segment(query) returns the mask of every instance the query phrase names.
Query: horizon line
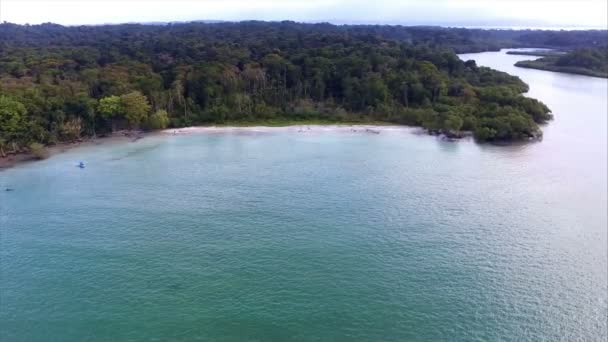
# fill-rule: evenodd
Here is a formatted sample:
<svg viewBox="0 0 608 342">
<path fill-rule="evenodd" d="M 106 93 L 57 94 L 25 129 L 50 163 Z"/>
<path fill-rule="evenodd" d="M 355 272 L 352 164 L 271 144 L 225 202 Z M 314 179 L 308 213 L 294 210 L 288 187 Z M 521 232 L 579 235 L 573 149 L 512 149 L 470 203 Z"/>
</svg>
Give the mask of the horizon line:
<svg viewBox="0 0 608 342">
<path fill-rule="evenodd" d="M 418 23 L 404 23 L 388 21 L 380 22 L 374 21 L 354 20 L 350 21 L 340 20 L 312 20 L 300 21 L 291 19 L 271 20 L 249 19 L 232 20 L 212 19 L 196 19 L 192 20 L 147 21 L 134 21 L 80 24 L 63 24 L 51 21 L 38 23 L 34 24 L 30 23 L 17 23 L 3 20 L 0 24 L 10 24 L 22 26 L 38 26 L 51 24 L 66 27 L 99 26 L 140 25 L 160 26 L 176 24 L 190 24 L 194 23 L 203 24 L 241 23 L 250 22 L 278 23 L 287 22 L 291 22 L 299 24 L 330 24 L 336 26 L 391 26 L 414 27 L 429 27 L 452 28 L 474 29 L 489 30 L 512 30 L 516 31 L 533 30 L 555 31 L 564 30 L 568 31 L 573 30 L 597 30 L 604 31 L 608 30 L 608 26 L 604 27 L 591 25 L 592 26 L 566 25 L 557 26 L 545 25 L 534 26 L 518 25 L 489 25 L 454 23 L 432 23 L 428 24 Z"/>
</svg>

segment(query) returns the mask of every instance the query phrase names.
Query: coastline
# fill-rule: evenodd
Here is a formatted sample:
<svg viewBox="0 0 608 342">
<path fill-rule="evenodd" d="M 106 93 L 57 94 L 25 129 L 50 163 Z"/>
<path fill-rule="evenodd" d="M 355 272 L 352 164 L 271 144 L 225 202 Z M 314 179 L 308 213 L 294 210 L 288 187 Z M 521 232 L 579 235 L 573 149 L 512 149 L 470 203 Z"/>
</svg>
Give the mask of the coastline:
<svg viewBox="0 0 608 342">
<path fill-rule="evenodd" d="M 178 128 L 172 128 L 154 131 L 145 132 L 139 131 L 118 131 L 108 136 L 92 138 L 84 138 L 80 141 L 76 142 L 64 142 L 54 145 L 46 147 L 49 153 L 49 157 L 65 152 L 74 148 L 85 146 L 98 145 L 113 142 L 134 142 L 149 136 L 158 134 L 167 135 L 184 135 L 202 133 L 254 133 L 291 132 L 295 133 L 316 132 L 337 132 L 371 134 L 377 134 L 388 131 L 400 131 L 414 133 L 427 134 L 423 128 L 411 126 L 376 123 L 364 124 L 322 124 L 317 122 L 309 124 L 302 123 L 296 124 L 274 125 L 226 125 L 200 126 L 194 126 Z M 33 154 L 28 152 L 9 155 L 5 158 L 0 157 L 0 172 L 18 165 L 37 161 Z"/>
<path fill-rule="evenodd" d="M 531 56 L 536 57 L 545 57 L 560 56 L 565 54 L 566 53 L 561 51 L 555 50 L 539 50 L 525 51 L 515 50 L 511 50 L 506 52 L 507 55 Z"/>
<path fill-rule="evenodd" d="M 207 126 L 192 126 L 188 127 L 164 129 L 158 133 L 168 135 L 184 135 L 200 133 L 261 133 L 284 132 L 302 133 L 311 132 L 337 132 L 360 133 L 377 134 L 388 131 L 421 132 L 425 132 L 423 128 L 419 127 L 401 125 L 381 124 L 293 124 L 295 125 L 273 126 L 262 125 L 240 126 L 225 126 L 221 125 Z"/>
<path fill-rule="evenodd" d="M 291 123 L 272 125 L 267 123 L 257 124 L 253 123 L 240 125 L 236 123 L 225 125 L 192 126 L 177 128 L 170 128 L 146 132 L 140 131 L 121 131 L 115 132 L 108 136 L 92 138 L 85 138 L 77 142 L 64 142 L 46 147 L 49 153 L 49 158 L 77 147 L 96 145 L 101 145 L 105 143 L 121 142 L 130 143 L 154 135 L 170 135 L 174 136 L 196 134 L 223 134 L 227 133 L 240 134 L 261 134 L 283 132 L 289 132 L 298 134 L 336 132 L 340 133 L 377 135 L 386 132 L 400 132 L 418 135 L 433 136 L 439 139 L 450 141 L 473 140 L 473 132 L 463 131 L 457 136 L 452 136 L 439 132 L 430 132 L 422 127 L 378 122 L 368 123 L 322 123 L 316 122 L 308 124 L 304 123 Z M 0 159 L 0 172 L 21 164 L 39 161 L 30 152 L 13 154 Z M 490 144 L 503 146 L 526 141 L 495 141 Z M 532 137 L 526 142 L 542 140 L 542 133 L 537 137 Z"/>
<path fill-rule="evenodd" d="M 580 75 L 590 77 L 602 78 L 604 79 L 608 78 L 608 73 L 604 73 L 592 70 L 582 68 L 570 67 L 562 67 L 540 62 L 540 60 L 526 60 L 515 63 L 516 68 L 517 67 L 540 70 L 575 75 Z"/>
<path fill-rule="evenodd" d="M 147 135 L 157 133 L 152 131 L 148 133 L 121 131 L 108 136 L 89 138 L 83 138 L 79 141 L 75 142 L 63 142 L 50 146 L 46 146 L 46 148 L 49 153 L 49 158 L 55 155 L 63 153 L 74 148 L 85 146 L 100 145 L 112 142 L 132 142 L 141 139 Z M 14 167 L 21 164 L 29 163 L 38 161 L 33 154 L 29 152 L 8 155 L 5 157 L 0 157 L 0 172 L 7 169 Z"/>
</svg>

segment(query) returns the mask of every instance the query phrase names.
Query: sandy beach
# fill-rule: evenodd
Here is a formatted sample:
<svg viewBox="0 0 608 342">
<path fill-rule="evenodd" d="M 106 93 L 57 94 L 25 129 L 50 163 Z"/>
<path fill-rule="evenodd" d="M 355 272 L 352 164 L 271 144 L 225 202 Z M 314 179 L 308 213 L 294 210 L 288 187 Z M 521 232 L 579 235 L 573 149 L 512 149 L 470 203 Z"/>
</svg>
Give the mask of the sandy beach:
<svg viewBox="0 0 608 342">
<path fill-rule="evenodd" d="M 397 131 L 409 132 L 413 133 L 422 132 L 422 128 L 416 127 L 393 125 L 337 125 L 301 125 L 279 126 L 245 126 L 241 127 L 237 126 L 197 126 L 162 130 L 161 134 L 178 135 L 182 135 L 202 133 L 261 133 L 284 132 L 302 133 L 325 132 L 363 133 L 370 134 L 381 134 L 382 132 Z"/>
<path fill-rule="evenodd" d="M 173 135 L 206 134 L 204 133 L 215 134 L 231 133 L 242 134 L 259 134 L 279 132 L 291 132 L 297 134 L 333 132 L 338 132 L 354 134 L 380 134 L 384 132 L 404 132 L 426 134 L 424 130 L 418 127 L 403 126 L 395 125 L 359 125 L 355 124 L 351 125 L 344 124 L 326 125 L 314 124 L 310 125 L 268 126 L 196 126 L 180 128 L 174 128 L 150 132 L 138 132 L 124 131 L 116 132 L 110 136 L 85 139 L 79 142 L 69 143 L 62 143 L 47 147 L 50 157 L 76 147 L 102 144 L 120 141 L 129 142 L 133 142 L 154 134 Z M 22 163 L 37 161 L 31 153 L 17 153 L 0 159 L 0 171 Z"/>
</svg>

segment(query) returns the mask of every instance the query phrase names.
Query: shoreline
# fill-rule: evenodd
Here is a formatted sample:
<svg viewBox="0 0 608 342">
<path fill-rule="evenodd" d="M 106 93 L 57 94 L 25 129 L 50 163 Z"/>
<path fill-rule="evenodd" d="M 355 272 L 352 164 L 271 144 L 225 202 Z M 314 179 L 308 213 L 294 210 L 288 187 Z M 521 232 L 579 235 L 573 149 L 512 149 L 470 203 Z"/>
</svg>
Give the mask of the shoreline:
<svg viewBox="0 0 608 342">
<path fill-rule="evenodd" d="M 133 142 L 151 134 L 155 134 L 157 132 L 146 132 L 146 133 L 135 131 L 120 131 L 112 134 L 112 135 L 100 137 L 83 138 L 79 141 L 73 142 L 63 142 L 49 146 L 45 146 L 49 154 L 49 158 L 55 155 L 63 153 L 75 148 L 86 146 L 101 145 L 106 143 L 122 141 L 127 142 Z M 8 155 L 5 157 L 0 157 L 0 172 L 18 165 L 40 161 L 32 153 L 27 152 Z"/>
<path fill-rule="evenodd" d="M 77 142 L 64 142 L 46 147 L 49 153 L 49 158 L 55 155 L 63 153 L 74 148 L 86 146 L 99 145 L 116 142 L 132 143 L 150 136 L 159 135 L 170 136 L 200 134 L 221 134 L 225 133 L 246 134 L 260 134 L 281 132 L 302 133 L 349 133 L 377 135 L 386 132 L 402 132 L 416 135 L 431 136 L 442 140 L 455 142 L 459 141 L 474 140 L 471 132 L 464 131 L 458 136 L 451 136 L 438 132 L 429 132 L 422 127 L 383 123 L 356 123 L 350 124 L 344 123 L 325 124 L 321 123 L 303 124 L 305 123 L 293 124 L 289 123 L 284 125 L 226 125 L 192 126 L 177 128 L 171 128 L 146 132 L 142 131 L 117 131 L 108 136 L 92 138 L 85 138 Z M 22 164 L 39 161 L 30 152 L 13 154 L 0 159 L 0 173 L 5 170 Z M 494 141 L 489 144 L 504 146 L 519 142 L 513 141 Z M 542 140 L 542 133 L 539 137 L 531 138 L 526 142 Z"/>
<path fill-rule="evenodd" d="M 420 127 L 400 125 L 382 124 L 293 124 L 295 125 L 275 126 L 260 125 L 242 126 L 225 126 L 221 125 L 207 126 L 191 126 L 187 127 L 166 129 L 159 131 L 160 134 L 167 135 L 185 135 L 201 133 L 261 133 L 284 132 L 302 133 L 309 132 L 340 132 L 361 133 L 378 134 L 382 132 L 393 131 L 399 131 L 415 133 L 425 131 Z"/>
<path fill-rule="evenodd" d="M 575 67 L 562 67 L 549 64 L 545 64 L 539 61 L 540 59 L 535 60 L 525 60 L 515 63 L 515 67 L 553 72 L 565 74 L 575 75 L 598 78 L 608 79 L 608 73 L 604 73 L 592 70 L 579 68 Z"/>
<path fill-rule="evenodd" d="M 107 143 L 120 141 L 125 142 L 135 142 L 146 137 L 154 135 L 185 135 L 201 133 L 261 133 L 284 132 L 304 133 L 305 132 L 346 132 L 368 134 L 377 134 L 387 131 L 397 131 L 410 132 L 415 134 L 425 132 L 421 127 L 375 123 L 373 124 L 323 124 L 315 123 L 313 124 L 290 124 L 273 126 L 256 124 L 239 126 L 235 125 L 192 126 L 186 127 L 165 129 L 161 130 L 145 132 L 139 131 L 117 131 L 108 136 L 89 138 L 82 138 L 82 140 L 77 142 L 64 142 L 50 146 L 46 146 L 49 153 L 49 158 L 55 155 L 63 153 L 74 148 L 86 146 L 99 145 Z M 0 172 L 19 165 L 38 161 L 31 152 L 11 154 L 6 157 L 0 157 Z"/>
</svg>

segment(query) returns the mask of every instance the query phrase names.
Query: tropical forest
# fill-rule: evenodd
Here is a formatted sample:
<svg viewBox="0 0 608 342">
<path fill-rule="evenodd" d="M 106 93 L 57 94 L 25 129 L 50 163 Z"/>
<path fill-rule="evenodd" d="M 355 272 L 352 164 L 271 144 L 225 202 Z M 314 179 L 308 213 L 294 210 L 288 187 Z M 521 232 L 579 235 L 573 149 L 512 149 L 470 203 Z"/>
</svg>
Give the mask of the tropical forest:
<svg viewBox="0 0 608 342">
<path fill-rule="evenodd" d="M 386 123 L 419 126 L 431 133 L 457 137 L 472 133 L 479 142 L 535 139 L 541 136 L 539 125 L 551 119 L 550 109 L 539 101 L 523 96 L 529 87 L 517 77 L 458 59 L 457 53 L 526 46 L 592 47 L 606 35 L 603 31 L 568 32 L 476 30 L 423 27 L 384 26 L 357 26 L 284 22 L 192 23 L 153 25 L 134 24 L 68 27 L 54 24 L 31 25 L 0 24 L 0 153 L 4 155 L 56 143 L 106 135 L 125 129 L 151 130 L 196 125 L 279 125 L 297 123 Z"/>
</svg>

